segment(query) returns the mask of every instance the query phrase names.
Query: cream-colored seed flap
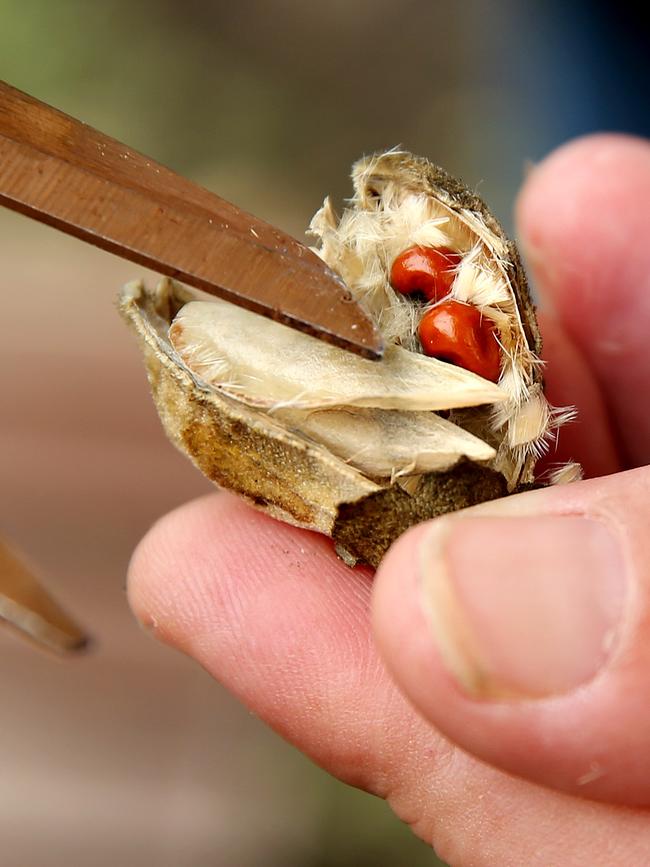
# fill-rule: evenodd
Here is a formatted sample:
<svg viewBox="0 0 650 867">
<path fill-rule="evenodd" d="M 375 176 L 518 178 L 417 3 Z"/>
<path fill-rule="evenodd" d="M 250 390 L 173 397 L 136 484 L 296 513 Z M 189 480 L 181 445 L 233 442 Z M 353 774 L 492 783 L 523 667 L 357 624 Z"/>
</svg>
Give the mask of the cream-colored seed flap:
<svg viewBox="0 0 650 867">
<path fill-rule="evenodd" d="M 336 406 L 353 406 L 408 410 L 439 410 L 498 403 L 507 397 L 499 386 L 459 367 L 407 351 L 398 346 L 388 346 L 382 362 L 369 361 L 223 301 L 191 302 L 181 309 L 170 329 L 170 341 L 181 359 L 199 380 L 250 405 L 268 408 L 291 407 L 295 409 L 313 409 Z"/>
<path fill-rule="evenodd" d="M 394 478 L 402 475 L 447 470 L 464 458 L 480 462 L 487 461 L 495 457 L 496 451 L 482 440 L 434 413 L 428 412 L 406 412 L 376 409 L 349 408 L 310 411 L 280 410 L 274 416 L 291 428 L 312 438 L 325 446 L 334 454 L 371 476 Z"/>
<path fill-rule="evenodd" d="M 140 286 L 125 289 L 120 307 L 142 342 L 152 391 L 168 435 L 209 478 L 277 518 L 331 536 L 347 564 L 361 560 L 376 566 L 395 539 L 412 525 L 547 481 L 555 484 L 579 479 L 580 469 L 575 463 L 555 469 L 548 477 L 536 478 L 536 462 L 552 443 L 557 428 L 573 416 L 571 408 L 551 408 L 543 392 L 540 334 L 517 251 L 480 198 L 430 162 L 398 150 L 363 158 L 353 168 L 354 193 L 339 218 L 327 199 L 310 224 L 318 253 L 339 275 L 382 332 L 387 348 L 383 361 L 371 362 L 219 300 L 197 302 L 192 294 L 165 279 L 153 293 Z M 479 313 L 479 325 L 422 342 L 422 325 L 437 305 L 445 305 L 452 322 L 461 323 L 466 305 Z M 422 254 L 433 266 L 433 284 L 404 283 L 402 269 L 416 246 L 439 251 Z M 491 333 L 498 343 L 498 367 L 470 363 L 471 340 Z M 485 371 L 496 383 L 472 374 L 466 367 Z"/>
</svg>

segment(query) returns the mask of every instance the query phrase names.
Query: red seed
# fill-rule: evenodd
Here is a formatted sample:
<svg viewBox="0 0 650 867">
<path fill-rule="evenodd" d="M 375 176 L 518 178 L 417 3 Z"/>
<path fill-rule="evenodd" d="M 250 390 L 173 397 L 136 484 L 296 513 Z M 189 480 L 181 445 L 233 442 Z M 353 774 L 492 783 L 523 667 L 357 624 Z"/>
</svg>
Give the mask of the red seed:
<svg viewBox="0 0 650 867">
<path fill-rule="evenodd" d="M 405 295 L 421 292 L 430 301 L 439 301 L 449 293 L 455 277 L 455 270 L 462 258 L 461 254 L 444 247 L 437 248 L 417 245 L 404 250 L 394 261 L 391 268 L 390 282 L 394 290 Z"/>
<path fill-rule="evenodd" d="M 448 300 L 437 305 L 428 311 L 421 320 L 418 333 L 425 354 L 456 365 L 473 372 L 486 379 L 495 382 L 499 380 L 501 355 L 494 324 L 490 319 L 483 317 L 476 307 L 453 300 Z"/>
</svg>

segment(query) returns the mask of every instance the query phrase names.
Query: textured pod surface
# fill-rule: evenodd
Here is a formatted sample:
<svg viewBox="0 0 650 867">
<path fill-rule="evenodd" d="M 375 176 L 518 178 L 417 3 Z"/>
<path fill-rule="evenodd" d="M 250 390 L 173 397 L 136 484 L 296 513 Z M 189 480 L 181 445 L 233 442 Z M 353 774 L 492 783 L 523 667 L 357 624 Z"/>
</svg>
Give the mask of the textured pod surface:
<svg viewBox="0 0 650 867">
<path fill-rule="evenodd" d="M 365 307 L 386 339 L 385 361 L 368 362 L 221 301 L 202 302 L 166 279 L 152 292 L 137 282 L 124 288 L 120 309 L 141 340 L 156 407 L 170 439 L 209 478 L 277 518 L 331 536 L 347 563 L 362 560 L 375 566 L 394 539 L 414 523 L 529 487 L 535 480 L 535 464 L 572 410 L 554 410 L 543 395 L 539 331 L 518 252 L 480 198 L 431 163 L 400 150 L 361 159 L 353 168 L 354 196 L 339 218 L 327 198 L 310 225 L 317 252 L 343 279 L 354 297 Z M 488 381 L 462 362 L 429 352 L 421 335 L 420 324 L 443 304 L 451 311 L 471 311 L 472 320 L 497 350 Z M 393 265 L 411 250 L 425 251 L 427 263 L 446 262 L 436 293 L 395 291 Z M 577 477 L 580 469 L 571 464 L 556 476 L 564 482 Z"/>
<path fill-rule="evenodd" d="M 343 278 L 354 296 L 368 308 L 386 339 L 414 352 L 422 351 L 418 335 L 419 323 L 437 304 L 421 303 L 394 291 L 389 281 L 393 263 L 411 247 L 443 249 L 460 259 L 446 300 L 472 306 L 492 324 L 500 349 L 501 359 L 498 384 L 507 397 L 481 417 L 474 409 L 453 411 L 448 418 L 492 444 L 499 452 L 492 466 L 504 474 L 510 491 L 534 481 L 534 464 L 547 447 L 552 430 L 568 419 L 566 413 L 553 411 L 544 397 L 539 354 L 541 343 L 535 314 L 517 251 L 480 198 L 464 188 L 462 184 L 428 161 L 402 151 L 391 151 L 362 159 L 353 168 L 354 197 L 339 218 L 327 198 L 309 228 L 317 240 L 317 251 Z"/>
<path fill-rule="evenodd" d="M 499 473 L 472 463 L 459 464 L 448 472 L 429 474 L 421 478 L 415 495 L 408 494 L 398 483 L 379 485 L 331 454 L 326 448 L 286 429 L 265 413 L 205 387 L 179 362 L 166 334 L 175 315 L 190 298 L 189 292 L 164 279 L 154 291 L 148 291 L 141 282 L 127 285 L 120 296 L 120 310 L 140 340 L 153 397 L 168 437 L 210 480 L 245 497 L 252 504 L 281 520 L 330 535 L 345 555 L 376 565 L 393 540 L 409 526 L 419 521 L 505 494 L 505 481 Z"/>
</svg>

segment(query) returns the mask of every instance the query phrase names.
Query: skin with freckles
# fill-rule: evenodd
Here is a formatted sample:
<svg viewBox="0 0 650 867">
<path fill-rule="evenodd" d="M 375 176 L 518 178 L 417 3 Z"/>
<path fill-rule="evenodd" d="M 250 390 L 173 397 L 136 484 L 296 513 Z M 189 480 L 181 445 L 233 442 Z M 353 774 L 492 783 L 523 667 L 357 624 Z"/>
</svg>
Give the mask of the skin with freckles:
<svg viewBox="0 0 650 867">
<path fill-rule="evenodd" d="M 336 558 L 329 540 L 273 521 L 224 493 L 193 502 L 162 519 L 140 544 L 131 563 L 129 591 L 134 613 L 163 640 L 193 657 L 273 728 L 337 777 L 388 799 L 395 812 L 455 867 L 506 865 L 633 865 L 647 863 L 650 841 L 650 469 L 644 468 L 650 449 L 650 358 L 646 350 L 650 323 L 650 250 L 638 240 L 649 235 L 650 145 L 631 138 L 598 135 L 569 144 L 542 163 L 527 180 L 517 208 L 519 234 L 543 305 L 550 399 L 555 403 L 577 403 L 581 420 L 561 441 L 557 458 L 582 460 L 591 480 L 509 498 L 412 529 L 394 545 L 374 578 L 366 568 L 349 569 Z M 491 546 L 494 550 L 481 560 L 471 554 Z M 524 554 L 535 568 L 519 565 Z"/>
</svg>

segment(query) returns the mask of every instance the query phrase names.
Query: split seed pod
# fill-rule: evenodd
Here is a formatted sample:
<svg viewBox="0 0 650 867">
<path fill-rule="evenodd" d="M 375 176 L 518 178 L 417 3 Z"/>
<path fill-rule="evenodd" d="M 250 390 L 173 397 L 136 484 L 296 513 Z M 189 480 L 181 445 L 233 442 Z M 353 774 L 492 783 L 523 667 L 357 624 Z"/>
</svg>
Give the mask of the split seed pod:
<svg viewBox="0 0 650 867">
<path fill-rule="evenodd" d="M 481 200 L 440 169 L 403 151 L 391 151 L 359 161 L 353 168 L 354 197 L 339 220 L 327 198 L 309 228 L 318 241 L 317 252 L 339 274 L 382 331 L 388 347 L 382 362 L 368 361 L 220 300 L 196 301 L 188 291 L 165 279 L 151 292 L 140 283 L 129 284 L 121 294 L 121 310 L 141 340 L 154 399 L 169 438 L 216 484 L 234 491 L 276 518 L 332 536 L 345 562 L 363 561 L 375 566 L 398 534 L 420 521 L 529 487 L 535 481 L 534 467 L 555 429 L 572 414 L 551 409 L 543 395 L 538 327 L 517 251 Z M 455 251 L 457 262 L 448 300 L 476 307 L 498 341 L 501 359 L 498 382 L 491 382 L 454 364 L 423 355 L 418 336 L 419 323 L 433 303 L 394 291 L 389 282 L 394 259 L 414 245 Z M 573 464 L 557 475 L 563 482 L 580 474 Z"/>
</svg>

